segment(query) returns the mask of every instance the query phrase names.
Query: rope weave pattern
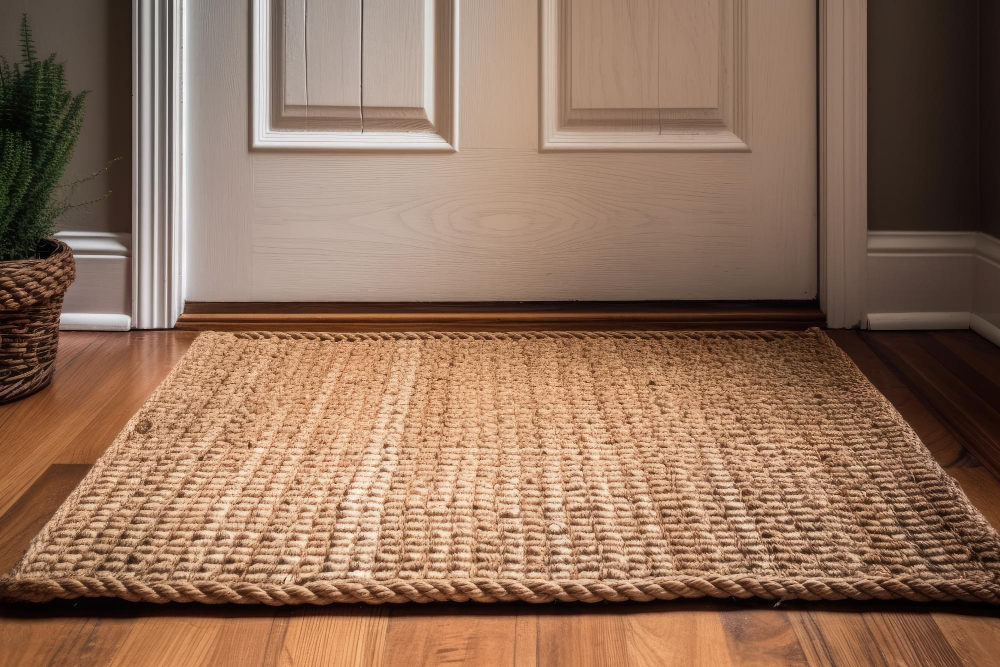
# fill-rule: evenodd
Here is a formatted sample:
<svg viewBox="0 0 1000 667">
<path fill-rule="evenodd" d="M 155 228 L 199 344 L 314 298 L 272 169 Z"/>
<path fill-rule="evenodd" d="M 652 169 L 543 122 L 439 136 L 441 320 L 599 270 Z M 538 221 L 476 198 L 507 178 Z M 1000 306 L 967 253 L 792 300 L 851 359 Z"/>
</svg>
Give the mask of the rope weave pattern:
<svg viewBox="0 0 1000 667">
<path fill-rule="evenodd" d="M 0 262 L 0 403 L 16 400 L 45 387 L 51 380 L 58 343 L 58 327 L 64 293 L 75 278 L 75 263 L 71 250 L 64 242 L 48 239 L 51 250 L 47 257 L 40 259 Z"/>
<path fill-rule="evenodd" d="M 1000 603 L 1000 539 L 896 412 L 827 336 L 810 332 L 590 332 L 341 334 L 204 333 L 35 540 L 19 564 L 0 583 L 0 597 L 39 602 L 56 598 L 115 597 L 134 601 L 263 604 L 391 603 L 444 601 L 613 601 L 713 597 L 825 600 L 910 599 Z"/>
</svg>

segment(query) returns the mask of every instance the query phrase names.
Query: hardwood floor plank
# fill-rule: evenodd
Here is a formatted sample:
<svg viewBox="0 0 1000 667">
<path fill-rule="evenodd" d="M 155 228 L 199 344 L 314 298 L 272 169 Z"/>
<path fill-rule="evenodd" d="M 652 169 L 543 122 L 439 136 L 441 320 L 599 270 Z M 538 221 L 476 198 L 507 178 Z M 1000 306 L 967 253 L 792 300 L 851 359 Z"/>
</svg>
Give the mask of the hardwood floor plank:
<svg viewBox="0 0 1000 667">
<path fill-rule="evenodd" d="M 264 665 L 269 652 L 272 633 L 275 626 L 280 624 L 277 616 L 282 610 L 265 609 L 249 614 L 243 614 L 237 619 L 228 618 L 227 610 L 220 608 L 219 613 L 214 615 L 212 619 L 221 628 L 214 642 L 212 654 L 207 664 L 213 667 L 243 667 L 247 665 Z M 288 617 L 282 613 L 281 621 Z"/>
<path fill-rule="evenodd" d="M 980 616 L 970 613 L 935 613 L 932 618 L 955 653 L 960 656 L 964 664 L 984 667 L 997 664 L 1000 653 L 1000 618 Z"/>
<path fill-rule="evenodd" d="M 958 331 L 943 331 L 931 332 L 931 336 L 936 340 L 947 347 L 967 363 L 976 368 L 985 376 L 992 379 L 995 384 L 1000 385 L 1000 347 L 971 330 L 962 330 Z"/>
<path fill-rule="evenodd" d="M 812 610 L 789 613 L 789 619 L 809 665 L 856 667 L 872 667 L 889 665 L 878 643 L 869 630 L 862 615 L 849 609 L 842 612 L 838 611 Z"/>
<path fill-rule="evenodd" d="M 53 383 L 57 380 L 67 367 L 76 361 L 82 352 L 99 340 L 101 334 L 92 332 L 73 331 L 75 332 L 60 332 L 56 361 L 56 366 L 53 377 Z"/>
<path fill-rule="evenodd" d="M 629 630 L 626 616 L 634 611 L 634 605 L 629 605 L 624 609 L 613 610 L 602 604 L 597 610 L 590 607 L 552 612 L 545 610 L 539 611 L 538 628 L 538 667 L 561 667 L 565 665 L 573 665 L 577 667 L 602 667 L 608 665 L 628 665 L 628 654 Z"/>
<path fill-rule="evenodd" d="M 949 360 L 939 361 L 925 347 L 929 338 L 927 333 L 880 332 L 877 336 L 869 332 L 861 335 L 884 362 L 893 369 L 930 408 L 938 413 L 946 424 L 986 467 L 1000 478 L 1000 410 L 978 394 L 945 365 Z"/>
<path fill-rule="evenodd" d="M 534 613 L 528 610 L 522 610 L 516 615 L 514 657 L 514 667 L 536 667 L 538 663 L 538 618 Z"/>
<path fill-rule="evenodd" d="M 515 665 L 516 646 L 518 642 L 518 607 L 511 605 L 479 605 L 472 603 L 392 607 L 389 611 L 389 620 L 385 643 L 384 665 L 418 664 L 427 666 L 457 664 L 481 665 L 485 667 L 510 667 Z M 530 642 L 532 634 L 530 630 L 522 627 L 521 640 Z"/>
<path fill-rule="evenodd" d="M 56 639 L 56 644 L 59 649 L 51 665 L 74 665 L 80 667 L 102 667 L 107 664 L 110 658 L 116 654 L 128 636 L 135 620 L 129 617 L 89 617 L 79 615 L 57 620 L 62 621 L 62 627 L 52 632 L 51 637 Z M 66 641 L 75 634 L 77 641 Z"/>
<path fill-rule="evenodd" d="M 211 665 L 216 646 L 216 642 L 222 630 L 222 623 L 216 619 L 192 617 L 171 617 L 154 616 L 135 620 L 126 638 L 113 657 L 107 664 L 114 667 L 172 667 L 178 665 L 189 667 L 198 667 Z"/>
<path fill-rule="evenodd" d="M 767 667 L 779 665 L 803 665 L 807 663 L 805 655 L 788 617 L 788 613 L 783 610 L 774 608 L 773 604 L 767 603 L 764 607 L 756 609 L 741 609 L 737 607 L 720 612 L 733 665 L 748 667 Z"/>
<path fill-rule="evenodd" d="M 958 379 L 965 388 L 980 398 L 995 411 L 1000 411 L 1000 385 L 996 382 L 1000 376 L 992 377 L 987 373 L 981 371 L 983 362 L 958 352 L 944 342 L 948 339 L 932 332 L 928 332 L 916 339 L 923 349 L 954 376 Z M 968 349 L 964 345 L 959 349 Z"/>
<path fill-rule="evenodd" d="M 0 573 L 10 570 L 24 553 L 30 542 L 90 469 L 90 465 L 54 465 L 48 467 L 42 475 L 11 506 L 0 518 Z"/>
<path fill-rule="evenodd" d="M 113 654 L 117 646 L 95 646 L 92 639 L 96 629 L 103 622 L 97 618 L 19 618 L 0 618 L 0 655 L 4 656 L 0 663 L 6 667 L 43 667 L 51 665 L 95 666 L 108 664 L 108 654 Z M 120 633 L 123 641 L 125 633 Z"/>
<path fill-rule="evenodd" d="M 906 613 L 900 612 L 888 613 L 879 612 L 864 614 L 866 625 L 890 664 L 897 665 L 939 667 L 959 667 L 963 664 L 930 614 L 922 612 Z"/>
<path fill-rule="evenodd" d="M 682 602 L 670 609 L 636 610 L 624 618 L 627 664 L 639 667 L 653 667 L 661 665 L 701 665 L 722 666 L 736 664 L 731 658 L 722 616 L 711 602 L 696 601 L 692 603 Z"/>
<path fill-rule="evenodd" d="M 403 664 L 407 662 L 383 662 L 386 645 L 386 633 L 388 618 L 388 609 L 384 606 L 352 605 L 333 605 L 326 607 L 304 606 L 295 608 L 288 613 L 285 626 L 280 633 L 272 633 L 272 640 L 282 642 L 276 654 L 273 645 L 268 652 L 271 660 L 277 659 L 269 664 L 284 666 L 319 665 L 326 667 L 360 667 Z"/>
<path fill-rule="evenodd" d="M 6 647 L 13 647 L 8 653 L 11 664 L 39 665 L 69 665 L 85 667 L 107 665 L 125 641 L 137 617 L 144 610 L 142 605 L 121 604 L 116 601 L 73 600 L 55 602 L 43 605 L 31 604 L 0 604 L 0 656 Z"/>
<path fill-rule="evenodd" d="M 268 667 L 276 665 L 281 661 L 290 618 L 296 611 L 291 608 L 273 609 L 272 620 L 267 636 L 264 658 L 261 664 Z"/>
</svg>

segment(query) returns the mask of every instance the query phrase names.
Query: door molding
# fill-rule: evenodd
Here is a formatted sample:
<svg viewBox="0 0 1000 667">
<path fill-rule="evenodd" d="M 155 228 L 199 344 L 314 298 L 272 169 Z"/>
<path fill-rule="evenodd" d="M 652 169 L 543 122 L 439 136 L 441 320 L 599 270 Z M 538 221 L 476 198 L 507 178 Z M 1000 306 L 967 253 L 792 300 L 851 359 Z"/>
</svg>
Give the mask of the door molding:
<svg viewBox="0 0 1000 667">
<path fill-rule="evenodd" d="M 748 0 L 724 0 L 719 4 L 720 48 L 718 58 L 720 77 L 719 102 L 715 108 L 577 109 L 573 108 L 570 91 L 572 33 L 569 0 L 542 0 L 540 8 L 540 83 L 541 107 L 539 120 L 540 148 L 543 152 L 572 151 L 750 152 L 750 114 L 748 82 L 749 75 L 748 38 Z M 669 121 L 655 121 L 656 132 L 635 134 L 634 124 L 636 111 L 656 117 L 662 112 L 672 114 Z M 617 111 L 622 127 L 618 132 L 605 126 L 616 123 L 613 116 Z M 591 126 L 597 118 L 604 127 L 597 129 Z"/>
<path fill-rule="evenodd" d="M 181 91 L 183 70 L 182 49 L 183 0 L 133 0 L 133 163 L 132 186 L 133 201 L 132 300 L 132 324 L 137 329 L 172 328 L 183 308 L 183 121 Z"/>
<path fill-rule="evenodd" d="M 256 150 L 349 151 L 411 151 L 452 153 L 458 151 L 459 17 L 459 1 L 455 0 L 439 4 L 435 20 L 437 24 L 428 48 L 435 52 L 430 75 L 434 77 L 436 103 L 438 116 L 430 128 L 419 131 L 399 131 L 383 130 L 359 132 L 330 129 L 311 129 L 281 130 L 280 125 L 283 102 L 274 98 L 277 93 L 280 99 L 281 79 L 275 81 L 280 45 L 272 34 L 272 0 L 253 0 L 251 10 L 251 148 Z"/>
<path fill-rule="evenodd" d="M 827 326 L 831 328 L 850 328 L 861 324 L 866 313 L 867 249 L 867 0 L 820 0 L 819 16 L 819 287 L 820 308 L 827 314 Z"/>
<path fill-rule="evenodd" d="M 133 0 L 133 325 L 137 328 L 172 328 L 183 309 L 183 134 L 181 89 L 182 61 L 182 12 L 184 0 Z M 852 327 L 861 323 L 866 311 L 867 175 L 867 0 L 819 0 L 819 300 L 830 328 Z"/>
</svg>

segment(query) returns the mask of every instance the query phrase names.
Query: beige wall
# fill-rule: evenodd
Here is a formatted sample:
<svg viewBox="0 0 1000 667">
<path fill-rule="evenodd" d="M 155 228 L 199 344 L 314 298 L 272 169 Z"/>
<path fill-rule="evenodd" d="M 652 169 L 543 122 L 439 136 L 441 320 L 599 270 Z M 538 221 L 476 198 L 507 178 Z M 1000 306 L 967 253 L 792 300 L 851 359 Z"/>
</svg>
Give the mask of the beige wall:
<svg viewBox="0 0 1000 667">
<path fill-rule="evenodd" d="M 55 51 L 59 60 L 66 62 L 68 83 L 72 91 L 89 90 L 86 117 L 75 155 L 67 170 L 66 180 L 74 180 L 98 170 L 114 157 L 123 158 L 93 182 L 79 186 L 74 199 L 79 202 L 94 199 L 111 190 L 112 194 L 108 199 L 90 206 L 72 210 L 57 221 L 57 229 L 128 232 L 131 227 L 131 3 L 127 0 L 1 0 L 0 5 L 0 53 L 11 61 L 19 59 L 18 30 L 22 12 L 28 12 L 39 54 L 45 56 Z"/>
<path fill-rule="evenodd" d="M 981 47 L 980 71 L 981 153 L 981 200 L 982 230 L 1000 239 L 1000 3 L 995 0 L 987 0 L 981 3 L 980 41 Z"/>
<path fill-rule="evenodd" d="M 976 230 L 979 226 L 979 4 L 979 0 L 869 0 L 869 228 L 877 230 Z"/>
</svg>

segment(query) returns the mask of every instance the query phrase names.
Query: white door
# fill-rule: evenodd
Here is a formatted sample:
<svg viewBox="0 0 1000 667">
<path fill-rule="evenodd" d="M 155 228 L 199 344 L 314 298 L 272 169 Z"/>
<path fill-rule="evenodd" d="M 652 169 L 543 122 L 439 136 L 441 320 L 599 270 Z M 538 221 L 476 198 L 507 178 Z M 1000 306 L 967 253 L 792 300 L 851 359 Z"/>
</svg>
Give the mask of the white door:
<svg viewBox="0 0 1000 667">
<path fill-rule="evenodd" d="M 816 3 L 811 0 L 217 0 L 185 3 L 186 297 L 189 301 L 407 301 L 726 299 L 812 299 L 817 293 Z"/>
</svg>

